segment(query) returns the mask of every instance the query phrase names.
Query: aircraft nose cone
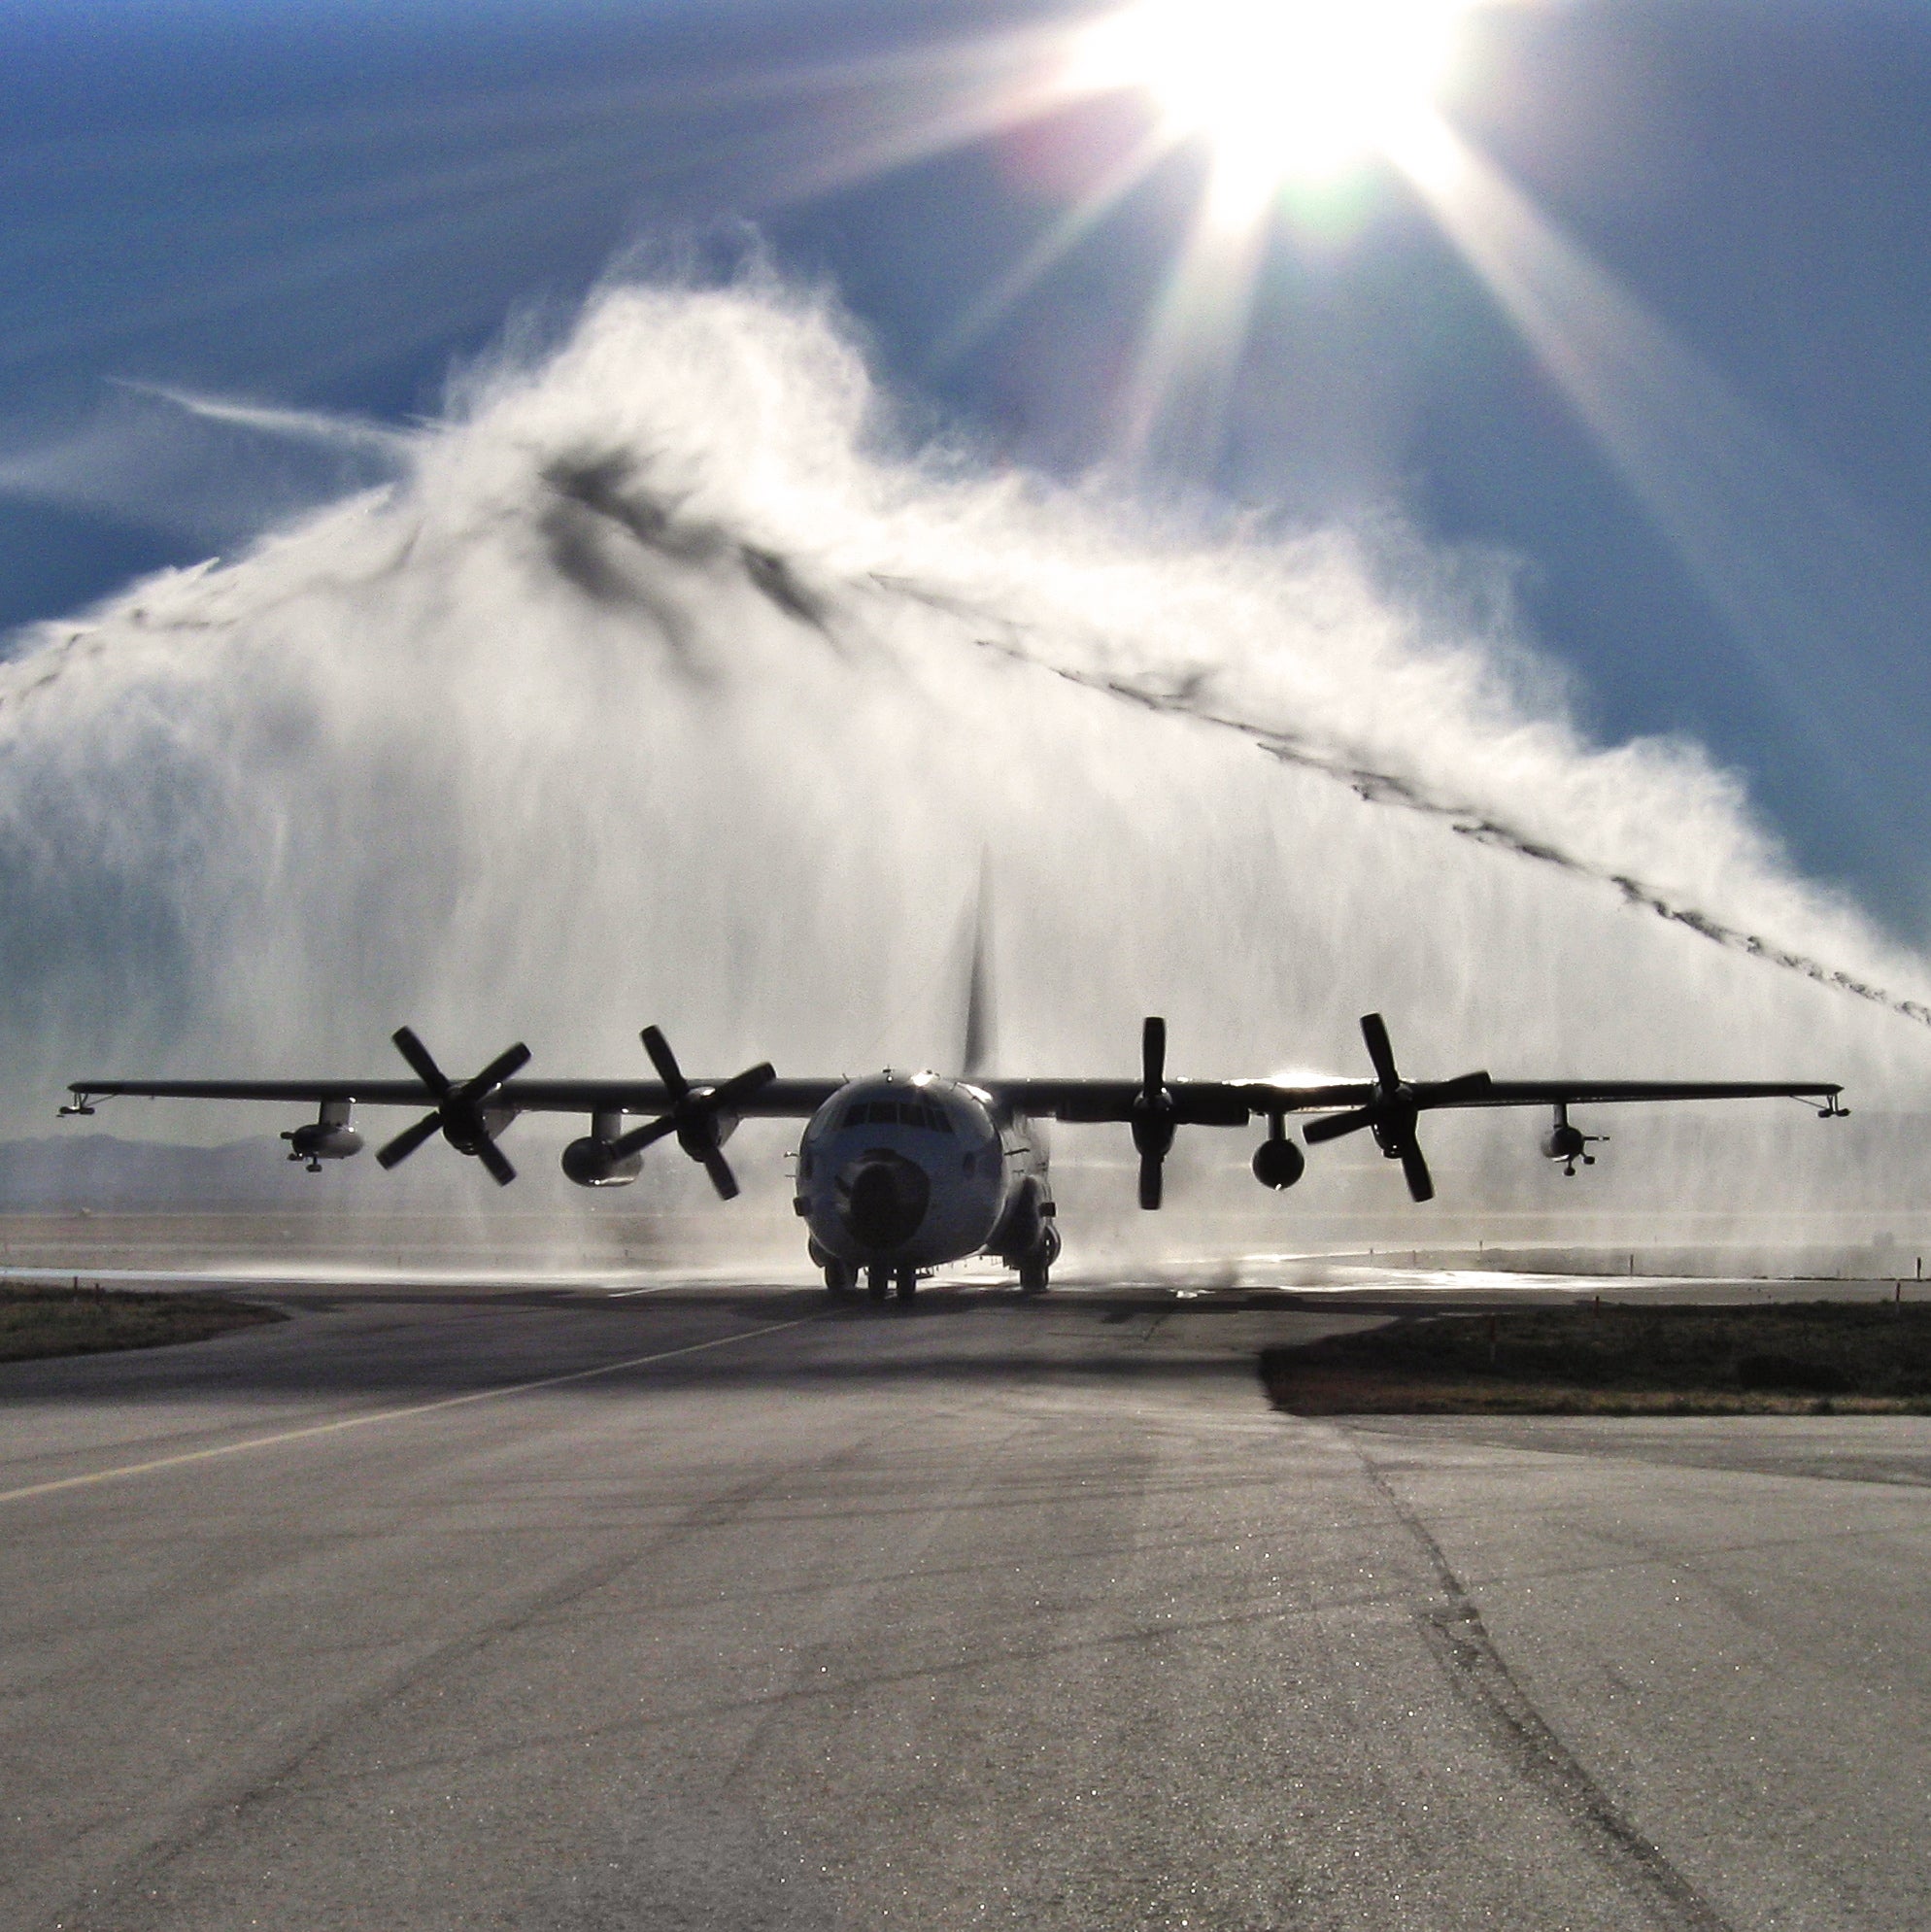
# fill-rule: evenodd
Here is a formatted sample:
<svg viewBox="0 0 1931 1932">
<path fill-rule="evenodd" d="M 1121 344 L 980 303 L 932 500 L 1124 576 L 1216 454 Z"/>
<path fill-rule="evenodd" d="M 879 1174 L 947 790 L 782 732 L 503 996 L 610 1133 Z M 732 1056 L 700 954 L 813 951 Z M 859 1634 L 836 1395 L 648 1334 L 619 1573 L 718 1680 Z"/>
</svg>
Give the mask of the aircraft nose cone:
<svg viewBox="0 0 1931 1932">
<path fill-rule="evenodd" d="M 843 1174 L 839 1189 L 841 1215 L 855 1241 L 867 1250 L 885 1253 L 902 1246 L 916 1234 L 925 1217 L 930 1202 L 930 1176 L 916 1164 L 900 1155 L 879 1152 L 867 1155 Z"/>
</svg>

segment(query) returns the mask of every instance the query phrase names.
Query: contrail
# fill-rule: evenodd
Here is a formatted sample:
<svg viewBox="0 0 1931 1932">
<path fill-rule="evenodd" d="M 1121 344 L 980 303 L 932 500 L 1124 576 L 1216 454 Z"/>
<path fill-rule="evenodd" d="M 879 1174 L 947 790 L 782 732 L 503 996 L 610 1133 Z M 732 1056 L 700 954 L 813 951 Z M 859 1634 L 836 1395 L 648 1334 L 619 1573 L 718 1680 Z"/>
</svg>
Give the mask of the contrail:
<svg viewBox="0 0 1931 1932">
<path fill-rule="evenodd" d="M 422 430 L 404 431 L 353 415 L 245 403 L 138 380 L 110 378 L 116 388 L 159 399 L 198 418 L 272 435 L 377 454 L 400 461 L 420 446 Z"/>
</svg>

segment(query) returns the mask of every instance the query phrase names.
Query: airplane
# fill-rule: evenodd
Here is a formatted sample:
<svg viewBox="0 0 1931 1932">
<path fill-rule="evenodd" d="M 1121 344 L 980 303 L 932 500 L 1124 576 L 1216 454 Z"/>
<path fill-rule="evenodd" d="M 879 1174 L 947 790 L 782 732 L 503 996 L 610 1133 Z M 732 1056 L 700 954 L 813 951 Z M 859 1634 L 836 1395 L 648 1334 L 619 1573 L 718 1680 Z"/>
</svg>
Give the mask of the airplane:
<svg viewBox="0 0 1931 1932">
<path fill-rule="evenodd" d="M 687 1079 L 663 1033 L 648 1026 L 640 1036 L 658 1079 L 542 1079 L 522 1076 L 531 1051 L 516 1043 L 467 1080 L 451 1080 L 406 1025 L 391 1036 L 414 1079 L 73 1081 L 63 1114 L 92 1114 L 95 1101 L 117 1096 L 316 1103 L 318 1119 L 286 1133 L 290 1160 L 320 1166 L 356 1155 L 365 1143 L 351 1122 L 355 1105 L 429 1107 L 376 1153 L 379 1166 L 392 1169 L 439 1132 L 457 1152 L 477 1159 L 501 1186 L 516 1178 L 498 1138 L 518 1113 L 586 1113 L 591 1131 L 564 1147 L 561 1169 L 574 1184 L 594 1189 L 633 1182 L 649 1146 L 671 1136 L 728 1201 L 740 1189 L 722 1148 L 742 1117 L 801 1118 L 794 1201 L 811 1257 L 833 1297 L 853 1294 L 862 1276 L 871 1298 L 912 1300 L 921 1276 L 948 1264 L 989 1254 L 1017 1271 L 1023 1293 L 1043 1293 L 1062 1248 L 1041 1121 L 1127 1124 L 1138 1158 L 1138 1205 L 1161 1208 L 1165 1163 L 1180 1127 L 1268 1127 L 1250 1166 L 1261 1186 L 1283 1191 L 1302 1179 L 1307 1157 L 1286 1130 L 1289 1115 L 1314 1115 L 1303 1132 L 1309 1147 L 1367 1130 L 1386 1158 L 1399 1163 L 1413 1202 L 1430 1201 L 1436 1189 L 1416 1133 L 1422 1114 L 1446 1108 L 1547 1106 L 1554 1115 L 1541 1151 L 1571 1171 L 1593 1140 L 1568 1120 L 1575 1104 L 1791 1098 L 1816 1103 L 1819 1118 L 1845 1117 L 1840 1083 L 1496 1080 L 1483 1070 L 1436 1081 L 1408 1081 L 1400 1073 L 1382 1016 L 1371 1012 L 1359 1022 L 1373 1078 L 1310 1084 L 1168 1078 L 1166 1021 L 1144 1019 L 1138 1079 L 1004 1077 L 891 1071 L 856 1078 L 779 1078 L 768 1061 L 718 1081 Z M 968 1024 L 966 1067 L 978 1057 Z"/>
</svg>

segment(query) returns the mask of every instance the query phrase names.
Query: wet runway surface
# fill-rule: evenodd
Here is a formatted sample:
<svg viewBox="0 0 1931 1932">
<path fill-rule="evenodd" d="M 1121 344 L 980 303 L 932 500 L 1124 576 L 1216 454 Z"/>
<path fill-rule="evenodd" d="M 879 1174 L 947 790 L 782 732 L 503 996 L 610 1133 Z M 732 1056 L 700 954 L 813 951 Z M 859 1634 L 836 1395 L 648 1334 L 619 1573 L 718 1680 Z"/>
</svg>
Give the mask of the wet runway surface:
<svg viewBox="0 0 1931 1932">
<path fill-rule="evenodd" d="M 1301 1421 L 1268 1409 L 1252 1366 L 1258 1347 L 1369 1315 L 1108 1297 L 935 1296 L 905 1312 L 751 1288 L 632 1296 L 395 1289 L 278 1292 L 293 1320 L 189 1347 L 0 1370 L 0 1922 L 12 1927 L 1912 1926 L 1931 1918 L 1931 1421 L 1910 1418 Z"/>
</svg>

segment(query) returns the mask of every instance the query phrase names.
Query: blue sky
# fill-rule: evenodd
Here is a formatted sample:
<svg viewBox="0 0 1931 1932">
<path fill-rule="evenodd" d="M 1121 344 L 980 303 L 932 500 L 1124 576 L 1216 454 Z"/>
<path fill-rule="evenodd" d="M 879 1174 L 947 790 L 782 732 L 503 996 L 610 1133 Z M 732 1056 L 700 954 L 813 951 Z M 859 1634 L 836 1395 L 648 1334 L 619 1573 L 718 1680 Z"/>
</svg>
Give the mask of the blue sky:
<svg viewBox="0 0 1931 1932">
<path fill-rule="evenodd" d="M 1063 8 L 788 0 L 644 4 L 0 1 L 0 627 L 69 610 L 143 570 L 232 546 L 267 516 L 357 481 L 356 452 L 197 424 L 134 384 L 393 421 L 434 408 L 451 362 L 486 350 L 512 315 L 561 316 L 621 252 L 730 254 L 754 230 L 781 269 L 834 285 L 915 419 L 963 429 L 989 452 L 1074 476 L 1117 451 L 1121 376 L 1184 251 L 1206 161 L 1182 142 L 971 341 L 959 325 L 1146 131 L 1145 103 L 1115 95 L 999 125 L 977 46 L 1066 20 Z M 1134 487 L 1273 510 L 1288 519 L 1406 517 L 1424 535 L 1508 557 L 1532 633 L 1573 676 L 1573 702 L 1597 736 L 1684 732 L 1737 770 L 1803 864 L 1914 939 L 1931 930 L 1925 639 L 1931 632 L 1931 9 L 1896 0 L 1522 0 L 1476 17 L 1444 112 L 1498 187 L 1463 206 L 1467 231 L 1391 164 L 1282 201 L 1254 269 L 1251 315 L 1211 436 L 1144 455 Z"/>
</svg>

